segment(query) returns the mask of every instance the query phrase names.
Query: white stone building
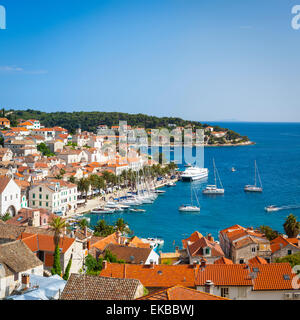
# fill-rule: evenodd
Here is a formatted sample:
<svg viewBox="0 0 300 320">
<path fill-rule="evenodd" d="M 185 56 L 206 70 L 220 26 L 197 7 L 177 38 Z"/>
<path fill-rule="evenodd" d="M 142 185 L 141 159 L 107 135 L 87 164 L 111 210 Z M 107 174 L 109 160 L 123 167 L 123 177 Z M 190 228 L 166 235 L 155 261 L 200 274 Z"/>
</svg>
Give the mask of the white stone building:
<svg viewBox="0 0 300 320">
<path fill-rule="evenodd" d="M 61 180 L 47 180 L 45 181 L 37 182 L 30 188 L 29 195 L 29 207 L 34 208 L 43 208 L 48 210 L 53 213 L 61 214 L 65 214 L 70 211 L 73 212 L 77 209 L 77 185 Z"/>
<path fill-rule="evenodd" d="M 21 189 L 18 185 L 14 180 L 13 178 L 6 176 L 1 176 L 0 179 L 0 215 L 2 216 L 6 214 L 7 212 L 12 216 L 16 215 L 16 213 L 20 210 L 21 206 Z"/>
</svg>

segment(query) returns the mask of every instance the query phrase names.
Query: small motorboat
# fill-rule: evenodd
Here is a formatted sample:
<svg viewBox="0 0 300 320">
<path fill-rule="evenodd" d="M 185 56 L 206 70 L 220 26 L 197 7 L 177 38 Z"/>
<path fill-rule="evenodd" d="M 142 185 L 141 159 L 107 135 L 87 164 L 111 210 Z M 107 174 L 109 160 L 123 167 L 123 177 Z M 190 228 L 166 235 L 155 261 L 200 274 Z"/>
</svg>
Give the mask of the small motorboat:
<svg viewBox="0 0 300 320">
<path fill-rule="evenodd" d="M 166 186 L 170 187 L 174 187 L 177 185 L 173 182 L 170 182 L 166 184 L 168 185 Z"/>
<path fill-rule="evenodd" d="M 131 212 L 133 212 L 142 213 L 147 211 L 143 209 L 139 209 L 133 208 L 128 210 Z"/>
<path fill-rule="evenodd" d="M 232 172 L 235 172 L 236 170 L 233 166 L 231 169 Z"/>
<path fill-rule="evenodd" d="M 93 209 L 91 212 L 91 214 L 113 214 L 115 211 L 115 209 L 109 208 L 100 207 Z"/>
<path fill-rule="evenodd" d="M 281 209 L 279 208 L 274 205 L 270 205 L 270 206 L 265 207 L 265 211 L 270 212 L 278 211 Z"/>
</svg>

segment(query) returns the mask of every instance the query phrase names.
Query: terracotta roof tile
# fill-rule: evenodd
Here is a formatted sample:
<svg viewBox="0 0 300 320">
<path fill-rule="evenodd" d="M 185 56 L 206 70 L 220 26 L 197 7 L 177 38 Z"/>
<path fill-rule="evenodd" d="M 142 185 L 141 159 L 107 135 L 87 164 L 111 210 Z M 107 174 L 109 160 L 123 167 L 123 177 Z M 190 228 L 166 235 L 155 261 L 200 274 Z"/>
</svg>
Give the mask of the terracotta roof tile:
<svg viewBox="0 0 300 320">
<path fill-rule="evenodd" d="M 101 276 L 117 278 L 122 278 L 139 279 L 145 287 L 168 287 L 176 285 L 181 285 L 189 287 L 195 287 L 195 276 L 197 273 L 199 265 L 175 265 L 155 265 L 152 267 L 148 265 L 120 264 L 108 263 L 106 269 L 101 270 Z"/>
<path fill-rule="evenodd" d="M 154 292 L 148 295 L 138 299 L 136 300 L 228 300 L 230 299 L 220 297 L 218 296 L 207 293 L 193 289 L 185 287 L 178 285 L 159 291 Z"/>
<path fill-rule="evenodd" d="M 138 289 L 142 286 L 139 280 L 133 279 L 119 279 L 103 277 L 85 275 L 75 274 L 71 274 L 71 275 L 62 293 L 61 300 L 131 300 L 135 299 L 138 293 Z"/>
</svg>

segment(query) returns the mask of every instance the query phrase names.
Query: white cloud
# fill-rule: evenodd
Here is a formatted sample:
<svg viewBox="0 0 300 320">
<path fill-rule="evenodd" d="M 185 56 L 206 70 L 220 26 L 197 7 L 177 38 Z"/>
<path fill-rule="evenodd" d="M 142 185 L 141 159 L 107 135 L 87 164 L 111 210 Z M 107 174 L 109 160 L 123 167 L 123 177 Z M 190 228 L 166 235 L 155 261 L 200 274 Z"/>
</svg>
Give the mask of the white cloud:
<svg viewBox="0 0 300 320">
<path fill-rule="evenodd" d="M 49 72 L 46 70 L 27 70 L 21 67 L 15 66 L 0 66 L 0 73 L 11 73 L 34 74 L 45 74 Z"/>
</svg>

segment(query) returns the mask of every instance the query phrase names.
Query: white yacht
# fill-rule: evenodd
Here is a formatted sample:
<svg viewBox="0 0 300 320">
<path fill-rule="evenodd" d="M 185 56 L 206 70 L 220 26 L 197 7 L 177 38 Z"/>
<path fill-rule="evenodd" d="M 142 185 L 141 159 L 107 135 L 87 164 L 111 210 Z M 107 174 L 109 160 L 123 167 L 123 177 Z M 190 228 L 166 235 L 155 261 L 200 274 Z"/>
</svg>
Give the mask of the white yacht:
<svg viewBox="0 0 300 320">
<path fill-rule="evenodd" d="M 115 209 L 108 208 L 98 207 L 100 208 L 96 208 L 91 211 L 91 214 L 113 214 L 115 211 Z"/>
<path fill-rule="evenodd" d="M 183 181 L 193 181 L 198 180 L 204 178 L 208 176 L 208 169 L 206 168 L 193 167 L 189 167 L 182 173 L 181 177 Z"/>
<path fill-rule="evenodd" d="M 213 185 L 207 185 L 205 189 L 202 192 L 203 194 L 208 195 L 223 195 L 225 191 L 222 184 L 217 168 L 216 169 L 214 158 L 213 160 L 214 172 L 214 176 L 215 184 Z M 221 187 L 222 188 L 218 188 L 217 185 L 217 176 Z"/>
<path fill-rule="evenodd" d="M 179 211 L 184 212 L 200 212 L 200 206 L 195 189 L 194 191 L 198 206 L 193 205 L 193 192 L 192 183 L 191 186 L 191 204 L 186 205 L 182 205 L 179 207 Z"/>
<path fill-rule="evenodd" d="M 179 207 L 179 211 L 184 212 L 200 212 L 200 207 L 189 205 L 183 205 Z"/>
<path fill-rule="evenodd" d="M 261 180 L 256 163 L 256 159 L 255 162 L 255 172 L 254 177 L 255 181 L 254 185 L 247 185 L 244 187 L 244 191 L 247 192 L 261 192 L 263 191 L 262 186 Z M 260 186 L 257 186 L 257 175 L 259 179 Z"/>
</svg>

